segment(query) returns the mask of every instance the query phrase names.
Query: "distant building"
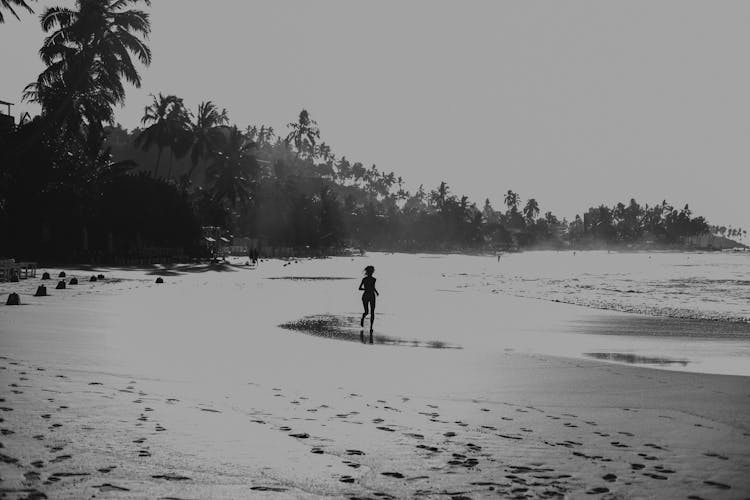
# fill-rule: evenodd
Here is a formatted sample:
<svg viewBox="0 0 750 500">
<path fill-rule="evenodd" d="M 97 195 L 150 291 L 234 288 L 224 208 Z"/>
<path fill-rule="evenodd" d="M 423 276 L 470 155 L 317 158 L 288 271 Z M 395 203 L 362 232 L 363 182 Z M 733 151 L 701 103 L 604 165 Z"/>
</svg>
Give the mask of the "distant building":
<svg viewBox="0 0 750 500">
<path fill-rule="evenodd" d="M 0 100 L 0 133 L 8 132 L 13 130 L 15 126 L 15 122 L 14 118 L 11 114 L 10 107 L 14 104 Z"/>
</svg>

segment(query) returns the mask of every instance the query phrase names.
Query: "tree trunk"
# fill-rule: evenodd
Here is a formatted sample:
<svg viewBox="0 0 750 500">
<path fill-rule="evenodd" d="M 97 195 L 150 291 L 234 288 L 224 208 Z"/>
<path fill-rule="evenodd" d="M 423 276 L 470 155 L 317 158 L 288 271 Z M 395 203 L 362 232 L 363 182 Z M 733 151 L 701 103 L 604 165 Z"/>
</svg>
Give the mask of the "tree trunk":
<svg viewBox="0 0 750 500">
<path fill-rule="evenodd" d="M 170 160 L 168 172 L 167 179 L 171 179 L 172 175 L 173 159 L 174 155 L 172 150 L 170 147 Z"/>
<path fill-rule="evenodd" d="M 160 161 L 162 154 L 163 148 L 159 147 L 157 159 L 154 172 L 154 178 L 157 178 L 159 169 Z"/>
</svg>

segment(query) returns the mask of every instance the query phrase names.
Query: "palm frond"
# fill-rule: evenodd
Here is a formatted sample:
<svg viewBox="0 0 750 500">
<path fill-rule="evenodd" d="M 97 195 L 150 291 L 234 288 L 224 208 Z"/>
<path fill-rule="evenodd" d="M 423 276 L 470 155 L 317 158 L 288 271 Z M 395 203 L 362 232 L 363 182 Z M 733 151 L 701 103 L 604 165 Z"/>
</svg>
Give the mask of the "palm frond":
<svg viewBox="0 0 750 500">
<path fill-rule="evenodd" d="M 13 8 L 13 5 L 24 8 L 30 13 L 33 13 L 33 11 L 29 5 L 23 0 L 0 0 L 0 6 L 10 11 L 13 16 L 18 20 L 21 19 Z M 4 17 L 0 9 L 0 23 L 4 23 Z"/>
<path fill-rule="evenodd" d="M 70 9 L 59 7 L 50 7 L 40 16 L 41 26 L 44 32 L 47 32 L 56 27 L 60 27 L 63 28 L 68 27 L 72 24 L 76 17 L 75 12 Z"/>
</svg>

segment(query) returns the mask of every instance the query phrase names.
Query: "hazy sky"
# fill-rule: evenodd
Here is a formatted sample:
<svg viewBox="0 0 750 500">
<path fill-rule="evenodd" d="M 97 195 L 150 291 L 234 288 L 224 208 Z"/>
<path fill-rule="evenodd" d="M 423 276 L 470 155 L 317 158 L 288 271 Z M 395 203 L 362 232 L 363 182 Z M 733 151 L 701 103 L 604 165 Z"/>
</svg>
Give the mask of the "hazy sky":
<svg viewBox="0 0 750 500">
<path fill-rule="evenodd" d="M 153 64 L 142 70 L 143 88 L 129 90 L 126 105 L 116 116 L 128 129 L 137 126 L 150 93 L 175 93 L 192 108 L 209 99 L 228 109 L 231 120 L 239 125 L 270 124 L 281 134 L 303 107 L 318 121 L 323 138 L 338 155 L 402 175 L 411 189 L 422 183 L 429 189 L 446 179 L 455 194 L 467 194 L 480 205 L 487 196 L 498 209 L 507 188 L 538 200 L 542 209 L 569 217 L 593 204 L 627 201 L 631 197 L 650 204 L 666 199 L 676 205 L 687 204 L 714 223 L 741 225 L 750 230 L 747 168 L 750 163 L 750 2 L 742 1 L 514 1 L 330 1 L 154 0 L 151 8 Z M 0 25 L 0 100 L 19 101 L 23 86 L 36 77 L 42 67 L 37 54 L 43 36 L 36 17 L 28 14 Z M 70 5 L 70 0 L 42 0 L 34 6 L 38 14 L 47 5 Z"/>
</svg>

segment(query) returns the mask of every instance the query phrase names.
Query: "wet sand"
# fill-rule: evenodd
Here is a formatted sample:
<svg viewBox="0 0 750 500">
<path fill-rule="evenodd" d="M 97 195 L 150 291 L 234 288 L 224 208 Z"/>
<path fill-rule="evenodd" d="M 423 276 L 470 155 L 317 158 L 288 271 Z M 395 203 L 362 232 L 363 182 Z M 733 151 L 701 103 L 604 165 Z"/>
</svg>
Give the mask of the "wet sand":
<svg viewBox="0 0 750 500">
<path fill-rule="evenodd" d="M 81 284 L 54 291 L 58 269 L 48 283 L 49 297 L 32 297 L 39 279 L 0 285 L 4 298 L 11 289 L 20 292 L 23 306 L 0 306 L 0 498 L 301 498 L 329 496 L 344 498 L 579 498 L 744 498 L 750 496 L 750 385 L 747 377 L 682 372 L 553 355 L 532 348 L 540 338 L 572 339 L 574 323 L 622 321 L 623 315 L 595 313 L 570 306 L 492 296 L 490 301 L 441 289 L 438 280 L 416 290 L 388 289 L 388 278 L 378 282 L 382 297 L 372 345 L 358 341 L 356 284 L 363 260 L 333 259 L 288 265 L 272 260 L 253 270 L 241 267 L 132 270 L 96 269 L 108 278 L 94 283 L 84 280 L 92 270 L 67 272 L 78 276 Z M 411 294 L 430 300 L 412 300 L 408 311 L 401 306 Z M 471 322 L 459 313 L 471 305 L 474 309 Z M 310 320 L 319 334 L 304 334 Z M 645 323 L 633 316 L 632 330 Z M 155 275 L 164 276 L 165 284 L 154 284 Z M 326 276 L 355 280 L 325 280 Z"/>
</svg>

